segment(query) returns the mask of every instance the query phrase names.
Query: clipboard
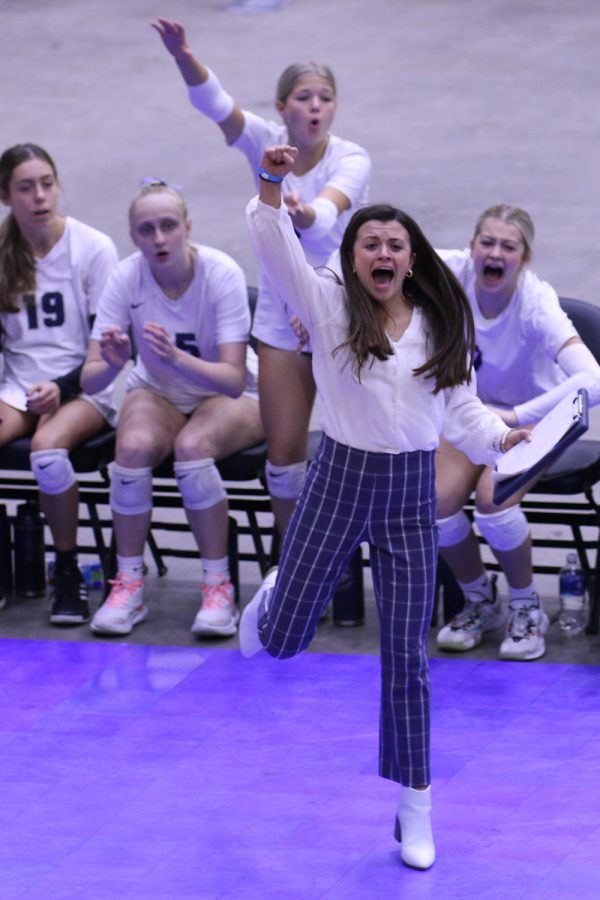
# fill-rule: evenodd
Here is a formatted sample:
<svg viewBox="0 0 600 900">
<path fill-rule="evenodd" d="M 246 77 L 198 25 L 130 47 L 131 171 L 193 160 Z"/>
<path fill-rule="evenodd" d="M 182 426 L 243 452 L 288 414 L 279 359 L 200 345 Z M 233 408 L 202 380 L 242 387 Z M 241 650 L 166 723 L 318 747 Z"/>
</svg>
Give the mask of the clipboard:
<svg viewBox="0 0 600 900">
<path fill-rule="evenodd" d="M 492 501 L 498 506 L 557 460 L 565 451 L 572 444 L 587 431 L 589 426 L 588 405 L 588 394 L 584 388 L 569 394 L 533 428 L 534 439 L 530 444 L 517 445 L 506 453 L 499 463 L 494 475 L 496 483 Z M 507 471 L 520 457 L 526 459 L 530 464 L 511 475 L 503 475 L 501 470 Z M 539 438 L 538 447 L 533 446 L 536 442 L 536 431 Z"/>
</svg>

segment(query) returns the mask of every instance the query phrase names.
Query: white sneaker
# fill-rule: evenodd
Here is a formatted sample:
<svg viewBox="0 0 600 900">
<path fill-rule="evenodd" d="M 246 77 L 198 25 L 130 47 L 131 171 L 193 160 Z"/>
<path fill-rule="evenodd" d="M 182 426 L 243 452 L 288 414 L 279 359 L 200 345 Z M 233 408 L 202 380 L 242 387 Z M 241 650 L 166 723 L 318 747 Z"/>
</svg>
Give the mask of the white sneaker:
<svg viewBox="0 0 600 900">
<path fill-rule="evenodd" d="M 115 634 L 129 634 L 134 626 L 145 619 L 148 611 L 143 602 L 143 592 L 144 584 L 142 579 L 134 579 L 118 572 L 116 579 L 109 582 L 112 586 L 111 592 L 95 614 L 90 624 L 91 630 L 98 633 Z"/>
<path fill-rule="evenodd" d="M 494 574 L 491 579 L 492 595 L 492 602 L 483 599 L 480 601 L 466 600 L 464 609 L 439 631 L 436 638 L 437 644 L 440 649 L 459 652 L 473 649 L 480 644 L 484 633 L 503 627 L 506 622 L 506 612 L 497 593 L 496 584 L 497 578 Z"/>
<path fill-rule="evenodd" d="M 242 612 L 239 631 L 240 651 L 244 657 L 250 657 L 263 649 L 258 632 L 258 620 L 266 610 L 275 584 L 278 570 L 274 568 L 266 576 L 258 590 Z"/>
<path fill-rule="evenodd" d="M 509 608 L 510 614 L 506 635 L 500 647 L 499 653 L 500 659 L 523 661 L 538 659 L 544 655 L 546 647 L 544 638 L 549 626 L 549 619 L 539 604 L 539 599 L 537 595 L 531 599 L 538 602 Z"/>
<path fill-rule="evenodd" d="M 201 590 L 203 599 L 201 607 L 197 614 L 191 629 L 192 633 L 209 635 L 230 636 L 235 634 L 240 615 L 235 603 L 235 591 L 231 581 L 226 581 L 215 585 L 203 584 Z"/>
</svg>

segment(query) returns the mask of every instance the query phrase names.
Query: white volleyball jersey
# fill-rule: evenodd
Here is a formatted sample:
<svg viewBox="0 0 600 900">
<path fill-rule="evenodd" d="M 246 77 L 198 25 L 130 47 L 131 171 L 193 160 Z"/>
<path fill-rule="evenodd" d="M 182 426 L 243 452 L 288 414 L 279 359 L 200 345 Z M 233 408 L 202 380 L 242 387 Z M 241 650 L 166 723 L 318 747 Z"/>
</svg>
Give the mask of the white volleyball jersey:
<svg viewBox="0 0 600 900">
<path fill-rule="evenodd" d="M 567 376 L 555 360 L 559 349 L 571 338 L 578 334 L 571 320 L 562 309 L 554 289 L 528 269 L 522 271 L 514 294 L 506 308 L 494 319 L 485 319 L 481 312 L 475 296 L 475 275 L 470 250 L 438 250 L 437 252 L 457 277 L 469 299 L 475 322 L 477 350 L 475 360 L 477 379 L 477 393 L 484 402 L 511 408 L 540 395 L 566 380 Z"/>
<path fill-rule="evenodd" d="M 221 251 L 203 246 L 193 245 L 196 252 L 194 277 L 186 292 L 176 300 L 166 297 L 153 275 L 147 262 L 141 252 L 137 252 L 121 262 L 113 272 L 102 296 L 92 333 L 93 339 L 100 340 L 103 330 L 110 325 L 118 325 L 124 332 L 130 327 L 136 351 L 135 365 L 128 379 L 128 387 L 145 387 L 168 400 L 186 414 L 196 408 L 200 399 L 216 392 L 188 380 L 183 372 L 174 372 L 172 367 L 150 350 L 143 336 L 145 322 L 161 324 L 168 332 L 176 346 L 204 360 L 216 362 L 220 360 L 219 345 L 247 341 L 250 327 L 250 313 L 243 271 L 233 259 Z M 257 395 L 257 358 L 253 350 L 248 346 L 246 362 L 246 393 Z"/>
<path fill-rule="evenodd" d="M 71 217 L 66 217 L 64 234 L 44 258 L 36 260 L 36 291 L 19 299 L 20 311 L 0 313 L 4 366 L 3 381 L 17 408 L 26 409 L 25 393 L 34 382 L 54 379 L 76 369 L 86 358 L 90 334 L 90 316 L 95 314 L 100 296 L 110 273 L 118 261 L 117 251 L 111 239 L 103 233 Z"/>
<path fill-rule="evenodd" d="M 332 252 L 339 247 L 346 225 L 355 210 L 366 203 L 371 166 L 368 152 L 355 143 L 330 135 L 324 155 L 314 167 L 301 176 L 290 173 L 284 179 L 282 189 L 284 193 L 298 193 L 303 203 L 310 204 L 327 187 L 336 188 L 350 200 L 350 208 L 341 214 L 330 232 L 318 241 L 311 240 L 310 228 L 301 232 L 301 243 L 308 261 L 313 266 L 324 265 Z M 244 109 L 245 127 L 238 140 L 232 145 L 243 152 L 249 162 L 257 190 L 259 186 L 258 171 L 266 147 L 290 143 L 286 125 L 266 120 Z"/>
<path fill-rule="evenodd" d="M 350 207 L 339 216 L 329 233 L 319 238 L 311 238 L 310 228 L 297 233 L 308 262 L 314 267 L 325 265 L 330 255 L 339 247 L 345 229 L 353 213 L 367 202 L 371 164 L 368 152 L 355 143 L 330 135 L 324 155 L 312 169 L 300 176 L 290 173 L 285 177 L 282 187 L 284 193 L 297 193 L 303 203 L 311 204 L 326 187 L 336 188 L 350 200 Z M 261 272 L 258 304 L 254 319 L 253 332 L 259 339 L 273 346 L 293 350 L 297 347 L 298 339 L 289 324 L 290 313 L 285 304 L 285 296 L 275 293 Z M 233 146 L 242 151 L 249 163 L 258 190 L 258 170 L 266 147 L 289 143 L 287 127 L 244 110 L 245 124 L 243 132 Z"/>
</svg>

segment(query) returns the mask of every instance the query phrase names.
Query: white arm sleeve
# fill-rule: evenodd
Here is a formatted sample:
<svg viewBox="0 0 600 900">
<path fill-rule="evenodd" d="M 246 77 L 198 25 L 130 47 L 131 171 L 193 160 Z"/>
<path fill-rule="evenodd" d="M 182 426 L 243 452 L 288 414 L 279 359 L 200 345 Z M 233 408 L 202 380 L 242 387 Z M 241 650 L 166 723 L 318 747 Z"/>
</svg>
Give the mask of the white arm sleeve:
<svg viewBox="0 0 600 900">
<path fill-rule="evenodd" d="M 577 341 L 569 344 L 561 349 L 557 355 L 557 362 L 568 376 L 581 372 L 587 372 L 594 376 L 600 381 L 600 366 L 592 353 L 586 345 L 582 342 Z"/>
<path fill-rule="evenodd" d="M 545 415 L 564 397 L 571 391 L 584 387 L 588 392 L 590 405 L 596 405 L 600 403 L 600 367 L 589 349 L 582 343 L 577 342 L 568 345 L 560 350 L 557 356 L 557 362 L 569 377 L 565 381 L 543 394 L 515 407 L 515 413 L 519 424 L 530 424 L 538 421 Z"/>
<path fill-rule="evenodd" d="M 235 104 L 233 98 L 225 90 L 212 70 L 208 69 L 209 75 L 207 80 L 200 85 L 188 86 L 188 95 L 192 105 L 217 124 L 223 122 L 231 113 Z"/>
<path fill-rule="evenodd" d="M 311 238 L 319 239 L 329 234 L 336 222 L 339 214 L 337 206 L 330 200 L 324 197 L 317 197 L 308 204 L 313 210 L 315 214 L 315 219 L 306 232 L 310 234 Z"/>
<path fill-rule="evenodd" d="M 300 244 L 294 232 L 292 222 L 283 203 L 277 210 L 261 202 L 256 196 L 248 205 L 246 215 L 251 242 L 258 263 L 274 290 L 284 296 L 287 304 L 294 314 L 299 316 L 310 333 L 313 323 L 313 308 L 318 307 L 322 281 L 307 262 Z"/>
</svg>

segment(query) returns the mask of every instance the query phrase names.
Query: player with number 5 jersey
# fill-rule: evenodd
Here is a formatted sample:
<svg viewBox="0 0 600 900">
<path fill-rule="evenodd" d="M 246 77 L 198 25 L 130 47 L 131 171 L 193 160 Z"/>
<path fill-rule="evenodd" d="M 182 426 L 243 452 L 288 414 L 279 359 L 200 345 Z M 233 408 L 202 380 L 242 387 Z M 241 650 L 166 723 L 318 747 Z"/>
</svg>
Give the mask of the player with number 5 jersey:
<svg viewBox="0 0 600 900">
<path fill-rule="evenodd" d="M 115 463 L 111 473 L 111 500 L 117 549 L 117 575 L 110 594 L 90 623 L 94 632 L 125 635 L 147 615 L 143 594 L 143 553 L 151 518 L 153 469 L 171 454 L 175 456 L 174 469 L 190 526 L 204 565 L 200 608 L 191 629 L 197 635 L 230 636 L 236 633 L 239 616 L 230 577 L 227 553 L 228 519 L 226 493 L 215 462 L 263 440 L 257 392 L 257 358 L 248 344 L 250 313 L 244 276 L 239 266 L 223 252 L 189 242 L 191 223 L 182 193 L 162 180 L 145 179 L 129 210 L 131 236 L 139 251 L 120 263 L 113 273 L 101 300 L 81 381 L 88 391 L 103 390 L 132 356 L 131 334 L 136 354 L 119 420 Z"/>
</svg>

